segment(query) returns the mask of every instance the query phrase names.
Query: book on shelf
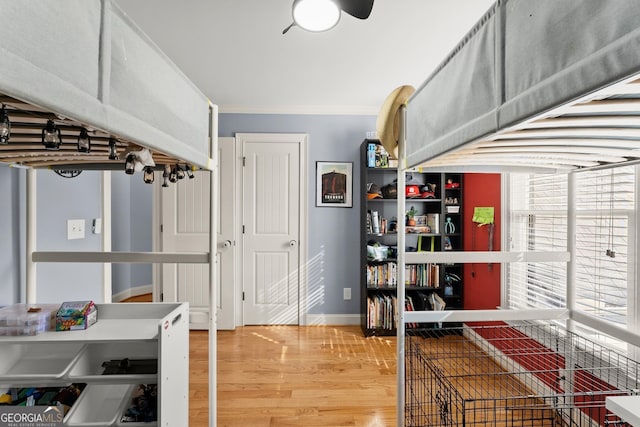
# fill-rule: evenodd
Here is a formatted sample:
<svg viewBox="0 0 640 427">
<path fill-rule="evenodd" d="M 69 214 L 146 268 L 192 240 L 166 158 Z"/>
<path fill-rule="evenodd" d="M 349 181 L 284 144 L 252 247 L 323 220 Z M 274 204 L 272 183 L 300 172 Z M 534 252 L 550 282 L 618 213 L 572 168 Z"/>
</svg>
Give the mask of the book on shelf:
<svg viewBox="0 0 640 427">
<path fill-rule="evenodd" d="M 368 311 L 367 322 L 367 327 L 371 329 L 381 329 L 392 330 L 396 328 L 396 312 L 395 314 L 396 298 L 394 295 L 384 294 L 380 294 L 372 295 L 367 298 L 367 307 Z"/>
<path fill-rule="evenodd" d="M 375 211 L 368 211 L 366 219 L 367 223 L 366 224 L 367 234 L 386 234 L 388 230 L 388 220 L 385 218 L 380 216 L 379 212 Z"/>
<path fill-rule="evenodd" d="M 373 234 L 377 234 L 380 233 L 380 229 L 379 214 L 376 210 L 371 212 L 372 230 Z"/>
<path fill-rule="evenodd" d="M 434 293 L 429 296 L 430 303 L 433 311 L 441 311 L 445 309 L 446 305 L 445 301 L 438 295 Z M 438 327 L 441 328 L 442 326 L 442 322 L 438 322 Z"/>
<path fill-rule="evenodd" d="M 380 223 L 380 233 L 382 234 L 386 234 L 387 230 L 387 219 L 386 219 L 382 217 L 379 219 Z"/>
<path fill-rule="evenodd" d="M 432 233 L 437 234 L 441 233 L 440 232 L 439 225 L 440 227 L 440 214 L 436 213 L 428 213 L 430 214 L 426 214 L 426 222 L 427 224 L 430 228 Z"/>
<path fill-rule="evenodd" d="M 413 264 L 405 265 L 405 285 L 410 286 L 432 288 L 440 288 L 440 266 L 437 264 L 430 264 Z"/>
<path fill-rule="evenodd" d="M 372 265 L 367 265 L 367 287 L 397 287 L 397 264 L 394 262 L 389 262 L 384 264 Z"/>
<path fill-rule="evenodd" d="M 412 297 L 408 294 L 405 298 L 405 311 L 415 311 L 415 308 Z M 416 328 L 417 324 L 413 322 L 408 322 L 405 327 L 412 328 Z"/>
</svg>

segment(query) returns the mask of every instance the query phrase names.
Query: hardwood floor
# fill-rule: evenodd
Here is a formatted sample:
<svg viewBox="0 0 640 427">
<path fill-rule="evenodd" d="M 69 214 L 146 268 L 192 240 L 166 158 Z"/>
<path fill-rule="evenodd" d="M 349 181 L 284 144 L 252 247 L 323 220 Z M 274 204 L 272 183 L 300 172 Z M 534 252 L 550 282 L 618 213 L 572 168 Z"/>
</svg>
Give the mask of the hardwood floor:
<svg viewBox="0 0 640 427">
<path fill-rule="evenodd" d="M 141 294 L 143 295 L 139 295 L 131 297 L 130 297 L 122 301 L 123 302 L 152 302 L 152 295 L 150 294 Z"/>
<path fill-rule="evenodd" d="M 364 337 L 358 326 L 249 326 L 230 331 L 217 331 L 217 427 L 323 427 L 340 426 L 387 427 L 396 426 L 396 337 Z M 502 368 L 483 358 L 464 359 L 476 351 L 460 346 L 473 344 L 461 343 L 445 335 L 438 343 L 437 351 L 456 356 L 455 360 L 446 357 L 440 358 L 439 376 L 451 369 L 447 381 L 457 385 L 457 390 L 469 403 L 466 411 L 473 411 L 473 425 L 517 425 L 518 416 L 525 417 L 522 426 L 548 426 L 556 418 L 541 404 L 522 412 L 514 411 L 515 401 L 509 401 L 509 410 L 501 406 L 506 389 L 509 395 L 530 396 L 534 393 L 512 376 L 496 375 Z M 208 331 L 190 331 L 189 427 L 208 427 Z M 428 416 L 432 423 L 441 416 L 434 400 Z M 481 388 L 484 401 L 474 408 Z M 424 341 L 426 355 L 434 343 Z M 414 377 L 424 379 L 425 373 L 419 370 Z M 135 300 L 145 302 L 145 296 Z M 485 424 L 483 416 L 491 418 Z M 497 400 L 491 403 L 492 395 Z"/>
<path fill-rule="evenodd" d="M 364 338 L 359 327 L 340 327 L 318 326 L 303 327 L 283 326 L 245 327 L 230 331 L 218 331 L 218 412 L 217 421 L 219 427 L 352 426 L 382 427 L 395 425 L 396 367 L 395 338 Z M 207 331 L 191 331 L 190 336 L 190 426 L 206 426 L 208 417 L 207 352 Z"/>
<path fill-rule="evenodd" d="M 217 425 L 221 427 L 284 427 L 297 426 L 312 427 L 347 426 L 380 427 L 394 426 L 396 417 L 396 337 L 376 337 L 364 338 L 358 326 L 250 326 L 217 333 L 218 359 L 217 402 L 218 406 Z M 190 427 L 208 427 L 208 331 L 190 331 Z M 148 295 L 127 299 L 136 302 L 152 300 Z"/>
</svg>

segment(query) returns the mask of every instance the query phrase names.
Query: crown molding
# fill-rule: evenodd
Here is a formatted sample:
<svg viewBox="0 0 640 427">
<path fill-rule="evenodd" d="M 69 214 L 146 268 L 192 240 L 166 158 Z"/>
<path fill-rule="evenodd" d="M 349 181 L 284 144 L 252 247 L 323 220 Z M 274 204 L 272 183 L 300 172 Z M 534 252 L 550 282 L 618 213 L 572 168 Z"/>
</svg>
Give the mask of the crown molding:
<svg viewBox="0 0 640 427">
<path fill-rule="evenodd" d="M 275 114 L 298 115 L 356 115 L 377 116 L 380 109 L 368 106 L 340 106 L 320 105 L 316 106 L 304 105 L 288 105 L 276 106 L 256 105 L 252 106 L 248 105 L 219 105 L 219 113 L 224 114 Z"/>
</svg>

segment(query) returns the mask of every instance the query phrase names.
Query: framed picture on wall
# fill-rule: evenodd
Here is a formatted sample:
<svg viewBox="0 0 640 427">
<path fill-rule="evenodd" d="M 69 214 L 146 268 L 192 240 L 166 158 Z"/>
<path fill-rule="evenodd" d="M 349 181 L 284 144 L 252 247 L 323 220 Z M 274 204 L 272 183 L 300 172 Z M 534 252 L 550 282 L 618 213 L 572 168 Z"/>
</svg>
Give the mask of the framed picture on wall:
<svg viewBox="0 0 640 427">
<path fill-rule="evenodd" d="M 332 162 L 318 161 L 316 164 L 316 206 L 323 207 L 352 207 L 353 190 L 352 187 L 352 174 L 353 162 Z"/>
</svg>

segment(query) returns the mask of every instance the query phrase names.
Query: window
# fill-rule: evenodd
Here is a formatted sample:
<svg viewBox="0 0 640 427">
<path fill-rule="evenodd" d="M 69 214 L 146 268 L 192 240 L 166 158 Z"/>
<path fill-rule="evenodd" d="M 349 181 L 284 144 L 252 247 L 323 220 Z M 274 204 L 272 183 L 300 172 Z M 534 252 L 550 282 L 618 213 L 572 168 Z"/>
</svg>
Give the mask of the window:
<svg viewBox="0 0 640 427">
<path fill-rule="evenodd" d="M 567 211 L 567 175 L 511 175 L 510 184 L 511 194 L 509 230 L 511 251 L 566 251 Z M 566 306 L 566 263 L 513 263 L 508 265 L 508 285 L 507 294 L 509 306 L 513 308 L 557 308 Z"/>
<path fill-rule="evenodd" d="M 576 272 L 576 309 L 617 325 L 634 329 L 635 319 L 633 315 L 635 280 L 635 166 L 615 168 L 575 173 L 576 183 L 575 199 L 576 203 L 576 248 L 575 252 Z M 567 217 L 568 175 L 530 175 L 512 174 L 510 178 L 510 213 L 509 234 L 511 251 L 564 251 L 567 247 Z M 562 263 L 515 263 L 508 266 L 507 276 L 508 280 L 507 301 L 510 308 L 549 308 L 566 306 L 566 265 Z"/>
</svg>

